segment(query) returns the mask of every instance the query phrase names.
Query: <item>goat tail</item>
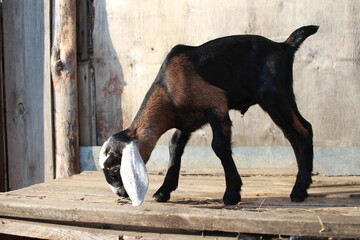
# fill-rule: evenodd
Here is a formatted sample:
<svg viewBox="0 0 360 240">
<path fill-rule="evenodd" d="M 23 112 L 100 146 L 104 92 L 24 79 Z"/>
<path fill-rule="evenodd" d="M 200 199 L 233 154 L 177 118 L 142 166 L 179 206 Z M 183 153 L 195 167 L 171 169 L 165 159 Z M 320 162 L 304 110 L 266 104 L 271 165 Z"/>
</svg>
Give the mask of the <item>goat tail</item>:
<svg viewBox="0 0 360 240">
<path fill-rule="evenodd" d="M 310 25 L 308 26 L 304 26 L 294 31 L 288 38 L 284 43 L 294 48 L 295 52 L 298 49 L 305 39 L 312 35 L 316 33 L 319 27 L 320 26 Z"/>
</svg>

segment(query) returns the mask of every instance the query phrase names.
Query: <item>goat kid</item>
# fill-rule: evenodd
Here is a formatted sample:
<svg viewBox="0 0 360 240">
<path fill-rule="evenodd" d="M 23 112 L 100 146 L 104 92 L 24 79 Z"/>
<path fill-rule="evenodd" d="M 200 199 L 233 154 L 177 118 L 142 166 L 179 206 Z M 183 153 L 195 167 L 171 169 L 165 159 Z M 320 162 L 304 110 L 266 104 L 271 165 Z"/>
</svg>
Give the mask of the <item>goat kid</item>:
<svg viewBox="0 0 360 240">
<path fill-rule="evenodd" d="M 112 136 L 103 144 L 100 154 L 99 163 L 112 190 L 120 196 L 126 197 L 130 196 L 133 205 L 138 206 L 143 202 L 148 184 L 148 178 L 145 165 L 160 136 L 171 128 L 177 128 L 170 142 L 170 163 L 163 184 L 153 196 L 156 201 L 164 202 L 170 199 L 170 193 L 177 188 L 182 154 L 192 132 L 209 123 L 213 133 L 212 148 L 221 161 L 225 173 L 226 185 L 223 201 L 225 205 L 237 204 L 241 199 L 240 194 L 242 182 L 232 157 L 231 144 L 231 122 L 228 112 L 231 108 L 238 110 L 243 114 L 254 104 L 259 104 L 262 108 L 281 129 L 293 148 L 298 166 L 298 173 L 290 197 L 292 202 L 303 202 L 308 195 L 307 191 L 312 181 L 313 158 L 312 127 L 301 115 L 297 107 L 293 90 L 293 79 L 292 68 L 295 52 L 306 38 L 317 32 L 319 26 L 304 26 L 294 31 L 284 43 L 277 43 L 261 36 L 253 35 L 241 35 L 224 37 L 210 41 L 197 47 L 181 45 L 175 46 L 167 56 L 130 127 Z"/>
</svg>

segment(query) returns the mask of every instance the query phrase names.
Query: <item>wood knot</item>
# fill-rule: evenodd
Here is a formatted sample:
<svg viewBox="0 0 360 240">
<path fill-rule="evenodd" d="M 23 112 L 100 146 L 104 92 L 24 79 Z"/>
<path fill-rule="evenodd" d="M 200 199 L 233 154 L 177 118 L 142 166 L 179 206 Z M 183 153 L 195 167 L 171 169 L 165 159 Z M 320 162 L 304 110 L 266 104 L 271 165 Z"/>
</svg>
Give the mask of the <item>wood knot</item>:
<svg viewBox="0 0 360 240">
<path fill-rule="evenodd" d="M 26 109 L 25 108 L 24 104 L 21 102 L 19 104 L 18 102 L 17 108 L 20 115 L 24 115 Z"/>
<path fill-rule="evenodd" d="M 62 61 L 59 59 L 58 59 L 55 64 L 55 69 L 58 74 L 62 71 L 64 67 Z"/>
</svg>

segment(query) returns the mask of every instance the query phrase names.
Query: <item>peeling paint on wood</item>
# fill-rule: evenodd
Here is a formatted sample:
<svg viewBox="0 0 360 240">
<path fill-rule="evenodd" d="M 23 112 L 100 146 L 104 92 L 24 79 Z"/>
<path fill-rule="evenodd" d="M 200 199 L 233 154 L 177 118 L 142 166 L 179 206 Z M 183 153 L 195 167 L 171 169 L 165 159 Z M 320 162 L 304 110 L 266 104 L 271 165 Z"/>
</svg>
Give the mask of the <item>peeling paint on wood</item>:
<svg viewBox="0 0 360 240">
<path fill-rule="evenodd" d="M 106 97 L 119 95 L 120 97 L 123 92 L 124 88 L 124 84 L 121 83 L 116 73 L 111 73 L 110 75 L 110 79 L 106 82 L 104 88 L 103 87 L 103 92 L 105 96 Z"/>
<path fill-rule="evenodd" d="M 95 15 L 95 19 L 93 37 L 95 41 L 96 38 L 96 48 L 94 48 L 94 61 L 93 61 L 95 70 L 96 96 L 97 134 L 98 144 L 102 144 L 105 140 L 114 133 L 123 129 L 123 119 L 127 118 L 123 114 L 123 102 L 124 90 L 127 85 L 126 79 L 124 78 L 123 67 L 118 58 L 115 48 L 115 44 L 111 41 L 111 31 L 107 25 L 108 17 L 106 8 L 106 4 L 112 4 L 108 1 L 102 0 L 95 0 L 94 3 Z M 102 25 L 97 21 L 101 19 Z"/>
</svg>

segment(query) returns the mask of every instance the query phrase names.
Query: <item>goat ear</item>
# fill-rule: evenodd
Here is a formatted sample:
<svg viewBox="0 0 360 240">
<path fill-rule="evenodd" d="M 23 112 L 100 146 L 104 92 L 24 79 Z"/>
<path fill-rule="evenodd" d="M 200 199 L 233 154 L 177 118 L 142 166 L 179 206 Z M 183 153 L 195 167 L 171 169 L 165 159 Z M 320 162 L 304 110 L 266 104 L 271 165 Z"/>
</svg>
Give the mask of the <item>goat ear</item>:
<svg viewBox="0 0 360 240">
<path fill-rule="evenodd" d="M 137 147 L 134 142 L 129 143 L 123 150 L 122 155 L 122 161 L 120 169 L 120 172 L 125 189 L 129 196 L 132 201 L 132 206 L 137 206 L 141 205 L 144 200 L 148 187 L 148 176 L 147 172 L 146 167 Z"/>
</svg>

